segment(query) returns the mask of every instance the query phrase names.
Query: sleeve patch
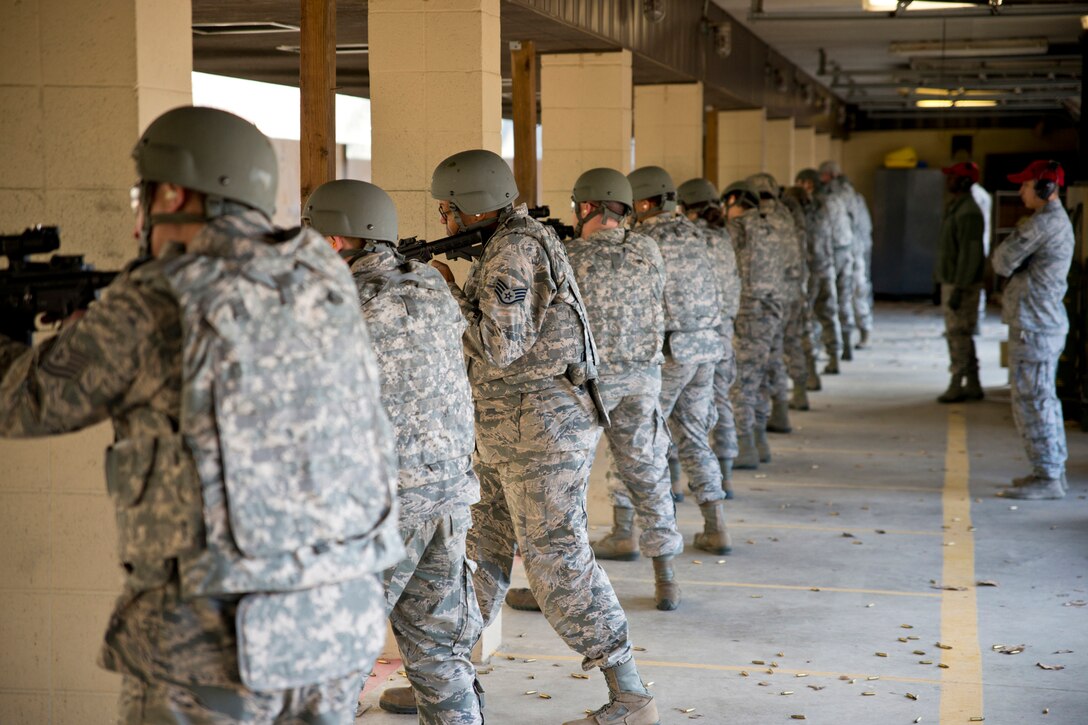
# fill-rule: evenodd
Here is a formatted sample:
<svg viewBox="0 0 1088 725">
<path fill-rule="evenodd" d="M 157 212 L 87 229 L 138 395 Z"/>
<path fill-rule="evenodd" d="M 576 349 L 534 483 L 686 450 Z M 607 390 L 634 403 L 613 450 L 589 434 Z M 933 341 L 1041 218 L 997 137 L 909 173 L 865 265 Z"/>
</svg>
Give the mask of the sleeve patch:
<svg viewBox="0 0 1088 725">
<path fill-rule="evenodd" d="M 501 279 L 495 282 L 494 287 L 498 301 L 503 304 L 510 305 L 524 301 L 528 292 L 528 287 L 508 287 Z"/>
</svg>

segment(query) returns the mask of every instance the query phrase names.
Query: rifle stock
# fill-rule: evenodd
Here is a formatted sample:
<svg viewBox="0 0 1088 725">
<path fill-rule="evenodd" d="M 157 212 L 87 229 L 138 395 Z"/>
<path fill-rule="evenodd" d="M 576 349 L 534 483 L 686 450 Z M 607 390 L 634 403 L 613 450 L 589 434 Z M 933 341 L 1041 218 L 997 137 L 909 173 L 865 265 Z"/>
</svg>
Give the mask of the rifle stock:
<svg viewBox="0 0 1088 725">
<path fill-rule="evenodd" d="M 438 255 L 444 255 L 450 259 L 464 259 L 470 262 L 482 254 L 484 242 L 480 231 L 473 230 L 430 242 L 413 237 L 400 240 L 398 250 L 406 259 L 413 259 L 425 263 Z"/>
</svg>

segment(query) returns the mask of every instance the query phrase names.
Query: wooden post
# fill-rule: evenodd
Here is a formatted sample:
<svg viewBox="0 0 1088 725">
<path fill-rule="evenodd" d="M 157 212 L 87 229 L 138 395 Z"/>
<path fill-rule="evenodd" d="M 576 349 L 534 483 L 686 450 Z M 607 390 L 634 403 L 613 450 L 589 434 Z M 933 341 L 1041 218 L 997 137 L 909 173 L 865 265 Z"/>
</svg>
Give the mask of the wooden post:
<svg viewBox="0 0 1088 725">
<path fill-rule="evenodd" d="M 301 114 L 300 125 L 300 190 L 303 208 L 311 192 L 318 186 L 335 178 L 335 107 L 336 63 L 335 55 L 336 35 L 336 0 L 301 0 L 300 97 Z"/>
<path fill-rule="evenodd" d="M 705 120 L 703 166 L 703 176 L 718 188 L 719 183 L 718 178 L 718 110 L 708 106 L 704 114 Z"/>
<path fill-rule="evenodd" d="M 520 194 L 517 203 L 524 203 L 532 207 L 537 205 L 537 67 L 535 44 L 531 41 L 512 41 L 510 45 L 511 59 L 513 120 L 514 128 L 514 175 Z"/>
</svg>

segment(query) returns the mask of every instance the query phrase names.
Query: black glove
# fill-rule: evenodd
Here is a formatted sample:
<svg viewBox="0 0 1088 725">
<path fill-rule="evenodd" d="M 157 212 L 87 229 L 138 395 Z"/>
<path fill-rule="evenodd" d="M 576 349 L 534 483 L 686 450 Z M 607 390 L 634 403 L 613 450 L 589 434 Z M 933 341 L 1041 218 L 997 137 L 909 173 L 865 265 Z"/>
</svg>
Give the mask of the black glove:
<svg viewBox="0 0 1088 725">
<path fill-rule="evenodd" d="M 949 308 L 954 311 L 958 311 L 962 304 L 963 292 L 960 288 L 954 288 L 949 296 L 947 304 Z"/>
</svg>

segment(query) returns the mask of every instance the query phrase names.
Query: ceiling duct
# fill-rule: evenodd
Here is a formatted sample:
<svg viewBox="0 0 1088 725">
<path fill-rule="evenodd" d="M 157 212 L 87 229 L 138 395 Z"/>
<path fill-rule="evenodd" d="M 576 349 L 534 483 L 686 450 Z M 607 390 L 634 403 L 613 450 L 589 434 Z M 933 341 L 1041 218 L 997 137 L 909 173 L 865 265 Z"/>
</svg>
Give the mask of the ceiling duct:
<svg viewBox="0 0 1088 725">
<path fill-rule="evenodd" d="M 193 34 L 206 36 L 227 35 L 249 35 L 275 33 L 300 32 L 298 26 L 275 22 L 226 22 L 224 23 L 203 23 L 191 25 Z"/>
</svg>

